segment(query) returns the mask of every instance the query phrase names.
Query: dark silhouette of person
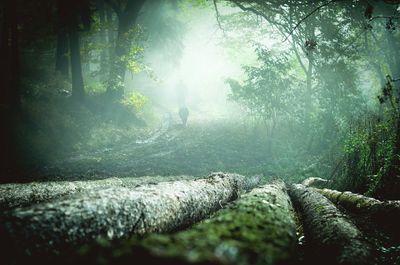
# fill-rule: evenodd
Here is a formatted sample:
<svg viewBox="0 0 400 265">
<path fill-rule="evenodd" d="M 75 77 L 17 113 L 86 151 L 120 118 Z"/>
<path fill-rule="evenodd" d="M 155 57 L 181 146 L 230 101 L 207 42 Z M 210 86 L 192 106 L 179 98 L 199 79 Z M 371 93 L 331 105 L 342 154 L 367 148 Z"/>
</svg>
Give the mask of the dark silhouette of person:
<svg viewBox="0 0 400 265">
<path fill-rule="evenodd" d="M 186 105 L 187 88 L 183 81 L 181 80 L 180 80 L 177 85 L 176 88 L 177 102 L 179 105 L 180 106 L 179 111 L 179 115 L 182 121 L 182 125 L 185 126 L 186 126 L 188 117 L 189 115 L 189 111 Z"/>
<path fill-rule="evenodd" d="M 179 115 L 182 121 L 182 123 L 185 127 L 186 126 L 188 117 L 189 115 L 189 111 L 187 107 L 184 106 L 179 109 Z"/>
</svg>

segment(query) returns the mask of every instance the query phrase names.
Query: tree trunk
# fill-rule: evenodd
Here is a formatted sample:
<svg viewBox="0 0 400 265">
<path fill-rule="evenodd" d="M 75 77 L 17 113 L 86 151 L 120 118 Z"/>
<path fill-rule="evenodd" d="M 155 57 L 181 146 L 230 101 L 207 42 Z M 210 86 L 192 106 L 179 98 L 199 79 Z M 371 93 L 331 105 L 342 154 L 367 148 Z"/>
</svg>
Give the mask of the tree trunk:
<svg viewBox="0 0 400 265">
<path fill-rule="evenodd" d="M 112 98 L 121 98 L 124 92 L 124 87 L 125 75 L 127 67 L 127 58 L 131 45 L 132 40 L 129 32 L 134 25 L 139 15 L 139 13 L 145 1 L 146 0 L 129 0 L 124 10 L 120 10 L 115 7 L 114 11 L 118 14 L 118 32 L 116 41 L 115 46 L 115 51 L 112 57 L 110 69 L 110 76 L 109 83 L 107 87 L 107 93 L 111 95 Z"/>
<path fill-rule="evenodd" d="M 371 255 L 370 250 L 370 246 L 364 242 L 362 233 L 358 229 L 349 219 L 346 215 L 341 212 L 326 198 L 317 192 L 298 184 L 299 185 L 292 185 L 290 189 L 290 195 L 302 214 L 303 223 L 306 239 L 310 249 L 312 248 L 312 253 L 319 253 L 309 257 L 317 263 L 326 264 L 369 264 Z"/>
<path fill-rule="evenodd" d="M 126 71 L 127 67 L 124 56 L 129 52 L 128 48 L 129 42 L 126 38 L 129 28 L 121 23 L 121 18 L 118 27 L 118 33 L 116 41 L 116 46 L 111 60 L 110 71 L 110 76 L 109 83 L 107 87 L 107 93 L 114 98 L 121 98 L 124 93 L 124 84 Z"/>
<path fill-rule="evenodd" d="M 163 182 L 181 180 L 193 180 L 193 177 L 183 176 L 163 176 L 159 180 L 154 177 L 125 177 L 119 178 L 115 177 L 111 178 L 92 180 L 50 181 L 40 181 L 33 183 L 9 183 L 0 185 L 0 211 L 10 210 L 14 208 L 31 206 L 35 204 L 53 201 L 62 197 L 69 196 L 81 192 L 83 192 L 95 189 L 103 189 L 113 187 L 123 187 L 133 189 L 141 185 L 157 182 Z"/>
<path fill-rule="evenodd" d="M 73 263 L 92 263 L 100 257 L 107 264 L 127 264 L 135 260 L 140 260 L 144 264 L 239 264 L 243 265 L 258 264 L 268 265 L 273 264 L 292 264 L 296 241 L 296 231 L 295 214 L 284 184 L 281 181 L 273 184 L 260 187 L 242 196 L 239 200 L 218 212 L 209 219 L 192 227 L 191 229 L 170 235 L 159 235 L 153 234 L 141 239 L 122 240 L 112 243 L 112 248 L 107 247 L 103 244 L 92 245 L 82 259 Z M 112 255 L 115 249 L 120 250 L 119 255 Z"/>
<path fill-rule="evenodd" d="M 69 60 L 68 56 L 69 48 L 68 37 L 67 33 L 63 30 L 60 29 L 57 36 L 56 60 L 55 70 L 62 74 L 62 76 L 68 79 L 69 77 Z"/>
<path fill-rule="evenodd" d="M 7 219 L 0 222 L 3 232 L 10 242 L 15 242 L 17 246 L 32 253 L 39 252 L 47 252 L 52 253 L 63 250 L 86 241 L 90 241 L 100 236 L 107 237 L 111 239 L 125 237 L 129 235 L 171 231 L 188 226 L 206 217 L 238 197 L 241 191 L 252 188 L 258 184 L 258 178 L 247 178 L 234 174 L 215 173 L 207 178 L 193 181 L 180 181 L 143 186 L 133 189 L 122 187 L 112 187 L 104 189 L 96 189 L 52 202 L 40 204 L 27 208 L 18 208 L 11 212 Z"/>
<path fill-rule="evenodd" d="M 323 195 L 335 204 L 342 207 L 351 212 L 363 215 L 364 218 L 369 217 L 384 230 L 389 232 L 394 239 L 400 241 L 400 230 L 398 229 L 398 225 L 400 222 L 400 201 L 382 201 L 369 197 L 364 196 L 359 194 L 352 193 L 347 191 L 343 192 L 327 189 L 314 189 Z M 390 218 L 386 217 L 390 216 Z"/>
<path fill-rule="evenodd" d="M 1 72 L 0 74 L 1 78 L 0 82 L 1 90 L 1 103 L 12 108 L 17 108 L 20 103 L 20 99 L 19 74 L 20 70 L 19 57 L 19 40 L 17 24 L 17 2 L 12 0 L 7 0 L 3 5 L 3 21 L 1 37 Z"/>
<path fill-rule="evenodd" d="M 389 57 L 390 59 L 389 64 L 393 79 L 399 79 L 400 77 L 400 46 L 397 42 L 394 36 L 395 33 L 396 32 L 388 29 L 386 31 L 386 36 L 388 44 L 388 51 L 386 51 L 390 54 Z M 396 82 L 394 85 L 396 88 L 396 93 L 393 95 L 397 97 L 396 98 L 400 99 L 400 82 Z"/>
<path fill-rule="evenodd" d="M 105 0 L 97 0 L 96 3 L 100 24 L 100 30 L 99 37 L 98 41 L 104 46 L 101 51 L 100 54 L 100 71 L 102 75 L 107 72 L 107 58 L 108 50 L 106 47 L 108 43 L 107 38 L 107 32 L 106 13 L 104 1 Z"/>
<path fill-rule="evenodd" d="M 73 29 L 69 31 L 69 40 L 71 56 L 71 66 L 72 88 L 72 97 L 77 100 L 83 100 L 84 96 L 84 86 L 82 74 L 82 68 L 80 52 L 79 36 L 79 32 Z"/>
<path fill-rule="evenodd" d="M 308 131 L 311 129 L 311 118 L 313 110 L 313 104 L 312 100 L 313 96 L 313 89 L 312 85 L 314 69 L 314 57 L 315 47 L 309 46 L 310 47 L 305 47 L 308 64 L 306 76 L 306 87 L 305 108 L 306 112 L 305 121 L 305 126 Z M 317 40 L 316 39 L 315 32 L 316 28 L 313 21 L 306 21 L 306 28 L 307 34 L 306 33 L 307 41 L 313 42 Z M 312 136 L 308 144 L 308 149 L 310 149 Z"/>
<path fill-rule="evenodd" d="M 112 29 L 112 26 L 114 22 L 113 20 L 113 16 L 112 11 L 110 7 L 106 5 L 105 7 L 105 11 L 107 27 L 106 35 L 107 37 L 107 43 L 109 46 L 109 48 L 107 50 L 108 63 L 112 62 L 111 61 L 112 56 L 114 47 L 115 47 L 115 33 Z"/>
<path fill-rule="evenodd" d="M 354 193 L 348 191 L 342 192 L 336 190 L 326 189 L 321 189 L 313 188 L 317 191 L 326 197 L 334 203 L 344 207 L 345 208 L 354 211 L 366 212 L 392 210 L 398 212 L 396 215 L 399 215 L 400 212 L 400 201 L 382 201 L 377 199 Z"/>
</svg>

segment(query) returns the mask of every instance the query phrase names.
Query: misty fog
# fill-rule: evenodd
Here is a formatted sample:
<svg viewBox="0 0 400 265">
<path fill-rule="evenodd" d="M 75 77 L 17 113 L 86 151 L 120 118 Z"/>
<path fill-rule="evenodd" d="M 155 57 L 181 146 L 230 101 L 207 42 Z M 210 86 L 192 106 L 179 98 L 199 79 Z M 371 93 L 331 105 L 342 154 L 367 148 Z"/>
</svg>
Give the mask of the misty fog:
<svg viewBox="0 0 400 265">
<path fill-rule="evenodd" d="M 0 243 L 12 242 L 6 250 L 8 264 L 22 264 L 32 257 L 44 263 L 64 259 L 67 264 L 83 262 L 107 264 L 130 261 L 138 253 L 149 260 L 166 264 L 165 256 L 181 259 L 184 264 L 195 262 L 226 264 L 308 264 L 312 262 L 334 264 L 398 264 L 400 254 L 398 229 L 400 189 L 400 2 L 395 0 L 294 1 L 208 0 L 67 0 L 49 1 L 5 0 L 0 5 L 0 116 L 2 123 L 0 138 L 3 154 L 0 167 Z M 313 257 L 313 249 L 322 252 L 321 257 Z"/>
</svg>

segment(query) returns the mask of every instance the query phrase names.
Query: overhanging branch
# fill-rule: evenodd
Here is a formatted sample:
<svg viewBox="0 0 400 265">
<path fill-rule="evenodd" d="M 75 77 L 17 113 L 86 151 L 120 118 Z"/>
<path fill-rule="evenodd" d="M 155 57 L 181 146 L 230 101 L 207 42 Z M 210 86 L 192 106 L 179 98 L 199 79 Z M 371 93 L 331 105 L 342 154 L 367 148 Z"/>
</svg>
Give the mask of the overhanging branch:
<svg viewBox="0 0 400 265">
<path fill-rule="evenodd" d="M 214 7 L 216 14 L 216 18 L 219 29 L 220 28 L 224 35 L 225 35 L 225 31 L 222 26 L 220 19 L 220 15 L 217 4 L 216 0 L 213 0 Z"/>
<path fill-rule="evenodd" d="M 296 24 L 291 30 L 288 35 L 287 35 L 283 41 L 284 43 L 292 34 L 301 24 L 302 23 L 308 18 L 318 11 L 322 8 L 328 5 L 337 0 L 331 0 L 321 5 L 316 8 L 311 12 L 304 17 L 299 21 Z"/>
</svg>

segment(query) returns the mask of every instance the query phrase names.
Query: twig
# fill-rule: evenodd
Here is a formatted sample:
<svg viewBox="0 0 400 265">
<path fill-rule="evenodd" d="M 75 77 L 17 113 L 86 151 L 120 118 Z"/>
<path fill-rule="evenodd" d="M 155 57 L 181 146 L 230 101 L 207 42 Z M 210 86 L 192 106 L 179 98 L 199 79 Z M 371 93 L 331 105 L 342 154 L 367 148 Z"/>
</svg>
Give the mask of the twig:
<svg viewBox="0 0 400 265">
<path fill-rule="evenodd" d="M 263 13 L 259 11 L 252 7 L 247 7 L 243 5 L 237 1 L 231 1 L 241 9 L 244 11 L 249 11 L 257 15 L 262 17 L 268 21 L 270 21 L 270 19 Z"/>
<path fill-rule="evenodd" d="M 316 12 L 320 10 L 322 8 L 328 5 L 337 0 L 331 0 L 321 5 L 316 8 L 311 12 L 304 17 L 299 21 L 296 24 L 291 30 L 288 35 L 287 35 L 283 41 L 284 43 L 292 34 L 300 25 L 303 22 L 312 15 Z"/>
<path fill-rule="evenodd" d="M 220 15 L 217 4 L 216 0 L 213 0 L 214 7 L 216 14 L 216 18 L 218 25 L 218 26 L 221 30 L 223 33 L 225 37 L 225 34 L 226 36 L 225 31 L 222 26 L 220 19 Z"/>
</svg>

